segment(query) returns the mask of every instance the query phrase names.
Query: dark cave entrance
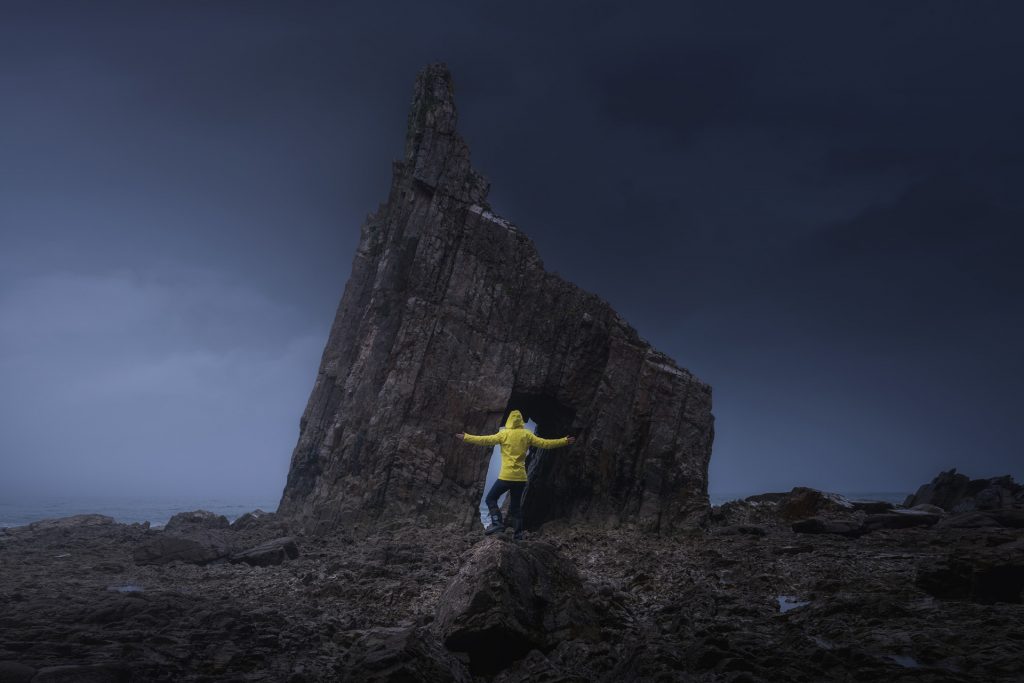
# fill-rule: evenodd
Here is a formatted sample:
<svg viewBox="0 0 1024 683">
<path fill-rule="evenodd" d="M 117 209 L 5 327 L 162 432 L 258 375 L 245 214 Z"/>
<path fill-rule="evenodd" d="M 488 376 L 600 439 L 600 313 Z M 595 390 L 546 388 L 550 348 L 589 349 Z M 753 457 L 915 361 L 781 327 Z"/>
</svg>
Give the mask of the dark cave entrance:
<svg viewBox="0 0 1024 683">
<path fill-rule="evenodd" d="M 548 520 L 568 515 L 571 508 L 572 496 L 564 482 L 569 481 L 567 462 L 562 448 L 550 452 L 532 447 L 527 459 L 528 484 L 523 495 L 522 508 L 524 528 L 535 529 Z M 525 421 L 532 420 L 537 426 L 535 433 L 542 438 L 558 438 L 569 435 L 575 435 L 572 430 L 576 411 L 547 394 L 518 392 L 513 391 L 505 411 L 505 417 L 513 410 L 519 410 L 523 415 Z"/>
</svg>

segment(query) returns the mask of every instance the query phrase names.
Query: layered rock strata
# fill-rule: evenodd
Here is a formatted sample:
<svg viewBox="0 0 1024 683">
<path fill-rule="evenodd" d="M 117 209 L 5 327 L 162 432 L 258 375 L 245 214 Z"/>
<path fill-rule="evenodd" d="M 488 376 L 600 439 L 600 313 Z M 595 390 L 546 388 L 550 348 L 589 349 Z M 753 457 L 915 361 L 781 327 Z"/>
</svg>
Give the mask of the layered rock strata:
<svg viewBox="0 0 1024 683">
<path fill-rule="evenodd" d="M 645 342 L 606 302 L 545 270 L 534 244 L 516 226 L 492 212 L 487 202 L 488 182 L 471 167 L 468 147 L 458 134 L 451 76 L 444 65 L 432 65 L 419 73 L 409 116 L 404 158 L 394 164 L 389 200 L 368 216 L 305 413 L 278 512 L 314 531 L 413 515 L 426 524 L 475 522 L 490 450 L 455 442 L 454 432 L 494 433 L 514 407 L 536 422 L 540 436 L 578 435 L 578 442 L 568 449 L 535 455 L 523 509 L 528 529 L 554 518 L 584 519 L 602 525 L 635 524 L 654 531 L 703 520 L 708 513 L 707 472 L 713 437 L 710 387 Z"/>
</svg>

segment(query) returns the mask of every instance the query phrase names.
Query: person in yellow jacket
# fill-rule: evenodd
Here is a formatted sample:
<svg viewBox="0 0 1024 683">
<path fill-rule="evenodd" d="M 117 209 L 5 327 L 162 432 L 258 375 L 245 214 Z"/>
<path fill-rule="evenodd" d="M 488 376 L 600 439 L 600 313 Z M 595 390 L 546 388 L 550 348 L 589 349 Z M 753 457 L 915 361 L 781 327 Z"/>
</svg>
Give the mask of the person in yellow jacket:
<svg viewBox="0 0 1024 683">
<path fill-rule="evenodd" d="M 484 499 L 489 511 L 491 523 L 485 530 L 485 534 L 490 535 L 505 528 L 497 501 L 502 494 L 509 491 L 510 503 L 509 517 L 514 530 L 514 538 L 521 538 L 522 528 L 522 520 L 520 508 L 522 494 L 527 483 L 527 475 L 525 465 L 526 455 L 530 445 L 545 449 L 551 449 L 565 446 L 575 442 L 575 438 L 570 436 L 557 439 L 545 439 L 537 436 L 526 429 L 522 415 L 519 410 L 512 410 L 503 429 L 496 434 L 479 436 L 461 433 L 457 433 L 455 437 L 468 443 L 485 446 L 501 445 L 501 468 L 497 479 Z"/>
</svg>

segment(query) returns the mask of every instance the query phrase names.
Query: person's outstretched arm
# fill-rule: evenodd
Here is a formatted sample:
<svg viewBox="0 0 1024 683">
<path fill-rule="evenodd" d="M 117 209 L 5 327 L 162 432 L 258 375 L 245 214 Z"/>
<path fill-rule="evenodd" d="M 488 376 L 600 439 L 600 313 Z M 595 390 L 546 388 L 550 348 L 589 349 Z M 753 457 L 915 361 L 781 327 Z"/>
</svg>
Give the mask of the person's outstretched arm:
<svg viewBox="0 0 1024 683">
<path fill-rule="evenodd" d="M 569 445 L 575 442 L 575 437 L 568 436 L 557 439 L 546 439 L 539 437 L 532 433 L 531 432 L 530 437 L 531 444 L 539 448 L 546 449 L 550 449 L 562 447 Z"/>
<path fill-rule="evenodd" d="M 455 437 L 468 443 L 486 446 L 492 446 L 500 443 L 500 432 L 492 435 L 474 435 L 462 433 L 456 433 Z"/>
</svg>

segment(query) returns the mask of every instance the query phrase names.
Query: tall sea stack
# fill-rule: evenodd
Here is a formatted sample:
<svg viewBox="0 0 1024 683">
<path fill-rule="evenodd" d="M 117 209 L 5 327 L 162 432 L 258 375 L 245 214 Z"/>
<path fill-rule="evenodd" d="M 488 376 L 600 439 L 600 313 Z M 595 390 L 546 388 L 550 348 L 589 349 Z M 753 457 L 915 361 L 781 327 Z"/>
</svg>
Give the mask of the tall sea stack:
<svg viewBox="0 0 1024 683">
<path fill-rule="evenodd" d="M 493 213 L 486 201 L 489 183 L 471 167 L 468 146 L 457 133 L 451 74 L 444 65 L 430 65 L 418 75 L 408 121 L 404 158 L 394 163 L 389 199 L 367 218 L 300 429 L 279 511 L 312 532 L 356 524 L 367 526 L 396 518 L 414 518 L 425 524 L 471 524 L 476 518 L 491 449 L 457 442 L 454 432 L 495 433 L 512 407 L 536 421 L 541 437 L 579 436 L 570 448 L 533 454 L 523 508 L 527 529 L 559 517 L 603 526 L 627 524 L 655 532 L 703 521 L 708 512 L 707 475 L 713 437 L 710 387 L 645 342 L 605 301 L 546 271 L 534 245 L 516 226 Z"/>
</svg>

